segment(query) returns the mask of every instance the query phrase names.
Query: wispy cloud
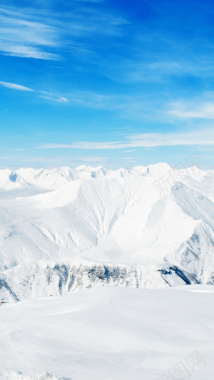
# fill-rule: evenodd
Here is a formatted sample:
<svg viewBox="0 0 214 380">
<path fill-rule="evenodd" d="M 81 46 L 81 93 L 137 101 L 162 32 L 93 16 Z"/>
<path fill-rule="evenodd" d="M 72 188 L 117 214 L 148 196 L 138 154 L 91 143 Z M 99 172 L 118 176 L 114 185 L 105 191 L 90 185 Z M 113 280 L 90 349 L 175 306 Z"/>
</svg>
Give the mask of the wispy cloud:
<svg viewBox="0 0 214 380">
<path fill-rule="evenodd" d="M 71 93 L 67 93 L 66 97 L 72 105 L 78 107 L 111 111 L 114 111 L 120 117 L 125 119 L 138 120 L 144 120 L 151 116 L 151 102 L 145 96 L 131 95 L 124 95 L 113 93 L 107 93 L 109 94 L 95 92 L 91 91 L 74 91 Z M 159 115 L 159 110 L 154 111 L 152 108 L 152 117 L 154 118 L 155 113 Z"/>
<path fill-rule="evenodd" d="M 69 165 L 75 167 L 82 165 L 99 165 L 104 163 L 108 161 L 108 157 L 98 156 L 81 156 L 69 157 L 65 156 L 49 157 L 38 156 L 16 155 L 6 155 L 4 156 L 0 156 L 1 166 L 6 168 L 10 167 L 14 168 L 12 169 L 23 167 L 29 167 L 29 163 L 31 166 L 40 167 L 41 164 L 43 166 L 41 167 L 52 168 L 55 166 L 60 166 Z M 10 164 L 6 164 L 8 161 Z"/>
<path fill-rule="evenodd" d="M 118 103 L 117 100 L 118 100 L 116 95 L 107 95 L 93 92 L 89 91 L 76 91 L 68 95 L 71 102 L 76 104 L 80 106 L 92 108 L 105 109 L 109 109 L 116 108 Z"/>
<path fill-rule="evenodd" d="M 133 83 L 134 82 L 162 82 L 172 75 L 185 74 L 190 72 L 190 68 L 187 62 L 171 61 L 162 61 L 158 60 L 154 53 L 151 55 L 150 62 L 144 62 L 143 58 L 138 56 L 128 60 L 124 60 L 122 64 L 122 70 L 114 66 L 106 68 L 107 74 L 111 79 L 117 82 Z"/>
<path fill-rule="evenodd" d="M 190 40 L 187 39 L 180 22 L 182 33 L 177 33 L 174 28 L 168 30 L 162 27 L 158 22 L 164 18 L 162 13 L 156 25 L 151 25 L 147 22 L 139 24 L 132 30 L 134 37 L 131 45 L 127 44 L 126 49 L 126 55 L 122 54 L 119 58 L 121 63 L 115 65 L 114 59 L 103 62 L 101 67 L 108 77 L 117 83 L 138 84 L 142 82 L 154 84 L 158 83 L 175 82 L 181 83 L 182 78 L 187 83 L 189 77 L 190 80 L 213 78 L 214 65 L 212 59 L 214 51 L 213 45 L 209 40 L 208 33 L 202 34 L 207 29 L 202 27 L 200 35 L 192 32 Z M 152 9 L 158 11 L 156 6 Z M 171 21 L 167 20 L 167 23 Z"/>
<path fill-rule="evenodd" d="M 37 91 L 28 87 L 21 85 L 9 82 L 0 81 L 0 85 L 8 88 L 14 90 L 24 91 L 31 92 L 35 92 L 41 98 L 43 98 L 52 101 L 62 103 L 69 103 L 69 101 L 66 97 L 60 96 L 55 96 L 54 94 L 42 91 Z"/>
<path fill-rule="evenodd" d="M 60 59 L 59 55 L 52 52 L 51 50 L 59 45 L 59 38 L 57 29 L 53 25 L 48 24 L 47 20 L 42 19 L 38 20 L 38 16 L 35 16 L 32 11 L 19 10 L 18 8 L 0 8 L 0 51 L 5 55 L 15 56 L 29 58 L 55 60 Z"/>
<path fill-rule="evenodd" d="M 179 118 L 186 119 L 214 119 L 214 101 L 212 102 L 204 102 L 198 103 L 196 100 L 195 103 L 183 102 L 172 103 L 171 108 L 168 112 L 168 114 Z"/>
<path fill-rule="evenodd" d="M 52 101 L 62 103 L 69 103 L 69 100 L 67 98 L 63 97 L 56 97 L 56 98 L 48 96 L 40 95 L 40 98 L 42 98 Z"/>
<path fill-rule="evenodd" d="M 77 2 L 90 3 L 102 3 L 106 0 L 76 0 Z"/>
<path fill-rule="evenodd" d="M 150 113 L 151 105 L 145 97 L 137 96 L 123 95 L 114 93 L 112 94 L 108 94 L 89 91 L 79 91 L 67 92 L 67 91 L 63 94 L 58 94 L 46 91 L 36 90 L 31 89 L 22 85 L 17 84 L 9 82 L 5 82 L 1 81 L 0 84 L 11 89 L 34 92 L 39 97 L 48 101 L 62 103 L 69 103 L 73 106 L 77 107 L 104 110 L 113 111 L 117 114 L 122 118 L 134 120 L 140 120 L 145 119 L 150 117 Z M 158 115 L 160 111 L 156 110 L 156 114 Z M 152 111 L 152 116 L 154 119 L 154 111 Z"/>
<path fill-rule="evenodd" d="M 1 85 L 8 88 L 16 90 L 23 91 L 34 92 L 34 90 L 30 88 L 26 87 L 22 85 L 17 84 L 8 82 L 0 81 L 0 85 Z"/>
<path fill-rule="evenodd" d="M 127 60 L 128 59 L 123 60 L 121 64 L 122 69 L 121 70 L 113 64 L 108 67 L 105 67 L 106 72 L 109 77 L 116 82 L 132 83 L 141 82 L 149 82 L 153 83 L 158 82 L 164 82 L 177 78 L 184 76 L 187 76 L 204 79 L 208 77 L 213 77 L 214 66 L 212 61 L 203 61 L 202 57 L 200 63 L 194 63 L 192 56 L 185 59 L 178 59 L 173 61 L 169 58 L 166 60 L 161 60 L 161 57 L 158 57 L 155 52 L 151 52 L 148 61 L 150 62 L 145 62 L 145 58 L 137 55 L 131 59 Z"/>
<path fill-rule="evenodd" d="M 146 133 L 135 135 L 130 135 L 125 137 L 127 138 L 120 141 L 102 142 L 92 142 L 86 141 L 76 142 L 69 144 L 47 144 L 41 145 L 36 148 L 41 149 L 72 149 L 105 150 L 119 149 L 132 148 L 146 148 L 166 146 L 182 146 L 205 145 L 214 145 L 214 133 L 213 129 L 209 129 L 205 130 L 202 130 L 186 132 L 174 133 Z"/>
<path fill-rule="evenodd" d="M 87 4 L 81 8 L 74 2 L 71 6 L 71 10 L 68 14 L 64 14 L 64 17 L 59 13 L 30 9 L 10 7 L 0 7 L 0 50 L 1 54 L 5 55 L 46 60 L 61 60 L 64 54 L 69 52 L 74 55 L 82 59 L 85 54 L 87 56 L 95 54 L 93 50 L 96 46 L 94 43 L 91 49 L 88 37 L 91 35 L 107 35 L 105 34 L 115 35 L 120 33 L 120 27 L 128 23 L 126 20 L 104 11 L 92 9 Z M 86 3 L 101 2 L 100 0 L 83 1 Z M 87 42 L 82 38 L 87 37 Z"/>
</svg>

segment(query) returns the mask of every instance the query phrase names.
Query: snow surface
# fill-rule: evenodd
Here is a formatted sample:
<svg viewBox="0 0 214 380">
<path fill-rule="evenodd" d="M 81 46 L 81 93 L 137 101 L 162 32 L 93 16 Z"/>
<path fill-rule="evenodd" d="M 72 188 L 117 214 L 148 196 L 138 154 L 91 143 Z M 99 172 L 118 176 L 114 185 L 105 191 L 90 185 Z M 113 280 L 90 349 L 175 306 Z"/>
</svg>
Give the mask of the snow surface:
<svg viewBox="0 0 214 380">
<path fill-rule="evenodd" d="M 95 168 L 83 166 L 74 169 L 63 167 L 50 170 L 44 169 L 37 169 L 0 170 L 0 300 L 9 302 L 52 295 L 66 294 L 77 289 L 104 284 L 126 287 L 157 288 L 188 284 L 214 284 L 214 199 L 213 195 L 214 171 L 202 171 L 196 167 L 176 170 L 164 163 L 144 167 L 124 168 L 116 170 L 109 170 L 100 166 Z"/>
<path fill-rule="evenodd" d="M 116 287 L 98 287 L 84 290 L 64 296 L 39 299 L 25 301 L 0 307 L 0 334 L 1 338 L 0 353 L 0 378 L 12 380 L 43 380 L 47 379 L 98 380 L 143 380 L 183 379 L 190 378 L 197 380 L 212 380 L 214 375 L 214 321 L 213 317 L 214 309 L 214 290 L 212 286 L 194 285 L 177 288 L 159 289 L 153 290 L 124 288 Z M 175 370 L 184 365 L 188 374 L 181 376 L 175 375 Z"/>
</svg>

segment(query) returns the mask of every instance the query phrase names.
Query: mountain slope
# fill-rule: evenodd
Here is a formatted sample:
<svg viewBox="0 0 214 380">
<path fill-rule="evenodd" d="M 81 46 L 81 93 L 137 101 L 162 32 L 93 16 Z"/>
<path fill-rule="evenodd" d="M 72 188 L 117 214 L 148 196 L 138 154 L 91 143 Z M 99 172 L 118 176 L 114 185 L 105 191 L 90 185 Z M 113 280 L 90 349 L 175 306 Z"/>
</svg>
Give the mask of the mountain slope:
<svg viewBox="0 0 214 380">
<path fill-rule="evenodd" d="M 193 168 L 175 171 L 166 164 L 158 164 L 147 167 L 138 167 L 113 171 L 102 168 L 81 167 L 73 169 L 63 167 L 51 170 L 20 169 L 11 173 L 8 169 L 0 172 L 0 237 L 0 299 L 13 301 L 22 299 L 63 293 L 101 283 L 104 284 L 139 287 L 161 287 L 192 283 L 206 283 L 213 284 L 214 276 L 214 205 L 212 195 L 212 186 L 214 182 L 214 173 Z"/>
</svg>

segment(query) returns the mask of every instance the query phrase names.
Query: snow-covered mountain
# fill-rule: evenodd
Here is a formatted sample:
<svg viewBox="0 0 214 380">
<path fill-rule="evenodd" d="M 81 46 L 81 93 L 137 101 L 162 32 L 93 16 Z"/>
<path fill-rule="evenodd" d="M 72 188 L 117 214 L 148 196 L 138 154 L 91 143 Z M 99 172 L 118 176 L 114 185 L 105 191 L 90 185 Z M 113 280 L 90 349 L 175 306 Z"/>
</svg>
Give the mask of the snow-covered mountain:
<svg viewBox="0 0 214 380">
<path fill-rule="evenodd" d="M 155 288 L 194 283 L 214 284 L 214 171 L 203 171 L 196 167 L 176 170 L 164 163 L 145 167 L 124 168 L 117 170 L 109 170 L 99 166 L 95 168 L 83 166 L 73 169 L 65 167 L 50 170 L 38 169 L 0 170 L 0 300 L 13 301 L 67 293 L 74 290 L 99 284 L 105 284 L 135 287 Z"/>
</svg>

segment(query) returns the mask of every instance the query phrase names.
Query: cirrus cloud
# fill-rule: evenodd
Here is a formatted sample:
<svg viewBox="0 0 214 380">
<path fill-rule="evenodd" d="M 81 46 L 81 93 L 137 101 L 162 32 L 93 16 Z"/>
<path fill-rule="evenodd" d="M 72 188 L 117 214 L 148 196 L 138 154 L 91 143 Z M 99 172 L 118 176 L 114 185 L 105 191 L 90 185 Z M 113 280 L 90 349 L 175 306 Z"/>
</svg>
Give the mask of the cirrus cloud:
<svg viewBox="0 0 214 380">
<path fill-rule="evenodd" d="M 28 87 L 21 85 L 13 83 L 8 82 L 0 81 L 0 85 L 1 85 L 8 88 L 21 91 L 25 91 L 34 92 L 34 90 Z"/>
</svg>

